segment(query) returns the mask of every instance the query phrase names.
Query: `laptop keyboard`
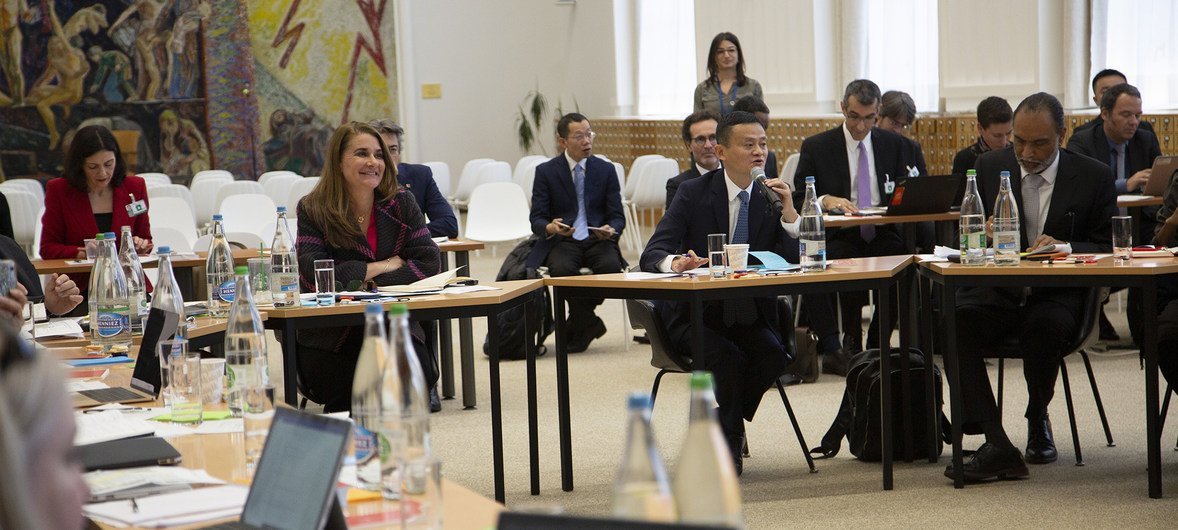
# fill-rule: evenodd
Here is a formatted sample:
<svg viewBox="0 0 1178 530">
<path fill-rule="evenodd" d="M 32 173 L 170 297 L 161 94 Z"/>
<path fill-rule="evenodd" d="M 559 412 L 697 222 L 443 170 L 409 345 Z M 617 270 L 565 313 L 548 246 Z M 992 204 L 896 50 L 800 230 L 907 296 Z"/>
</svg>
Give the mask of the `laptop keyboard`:
<svg viewBox="0 0 1178 530">
<path fill-rule="evenodd" d="M 78 391 L 78 393 L 86 397 L 102 403 L 116 403 L 122 401 L 142 399 L 143 396 L 126 388 L 116 387 L 111 388 L 95 389 Z"/>
</svg>

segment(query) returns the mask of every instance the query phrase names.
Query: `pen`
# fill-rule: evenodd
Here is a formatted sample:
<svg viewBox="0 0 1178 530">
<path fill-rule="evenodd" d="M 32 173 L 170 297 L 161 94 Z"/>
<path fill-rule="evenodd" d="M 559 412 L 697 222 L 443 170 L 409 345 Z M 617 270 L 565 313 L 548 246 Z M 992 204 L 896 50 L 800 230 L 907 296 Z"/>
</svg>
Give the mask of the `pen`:
<svg viewBox="0 0 1178 530">
<path fill-rule="evenodd" d="M 137 513 L 139 512 L 139 508 L 135 498 L 133 497 L 129 499 L 131 507 L 133 513 Z"/>
</svg>

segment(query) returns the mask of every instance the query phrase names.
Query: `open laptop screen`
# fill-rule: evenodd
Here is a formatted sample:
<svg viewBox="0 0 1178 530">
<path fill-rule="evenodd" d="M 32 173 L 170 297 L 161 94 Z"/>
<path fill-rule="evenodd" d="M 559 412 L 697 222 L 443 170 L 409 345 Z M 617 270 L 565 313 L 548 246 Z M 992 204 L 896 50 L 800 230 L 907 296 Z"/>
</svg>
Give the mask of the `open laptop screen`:
<svg viewBox="0 0 1178 530">
<path fill-rule="evenodd" d="M 350 422 L 329 417 L 312 415 L 285 408 L 278 408 L 253 480 L 240 521 L 255 527 L 314 530 L 321 527 L 335 494 L 335 488 L 350 429 Z"/>
</svg>

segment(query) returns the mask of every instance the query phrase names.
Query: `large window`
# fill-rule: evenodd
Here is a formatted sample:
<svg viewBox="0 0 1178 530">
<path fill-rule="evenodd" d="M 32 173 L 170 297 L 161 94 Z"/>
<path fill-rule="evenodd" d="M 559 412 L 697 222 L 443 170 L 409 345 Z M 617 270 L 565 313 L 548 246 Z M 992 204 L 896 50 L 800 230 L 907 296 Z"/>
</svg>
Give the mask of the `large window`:
<svg viewBox="0 0 1178 530">
<path fill-rule="evenodd" d="M 1094 45 L 1092 61 L 1093 74 L 1103 68 L 1113 68 L 1126 74 L 1128 81 L 1142 92 L 1143 106 L 1148 109 L 1178 107 L 1178 59 L 1178 41 L 1175 37 L 1175 30 L 1178 26 L 1178 6 L 1171 0 L 1107 0 L 1103 5 L 1099 2 L 1094 3 L 1093 19 L 1106 19 L 1103 35 L 1093 34 L 1094 44 L 1100 40 L 1104 45 L 1105 57 L 1098 57 L 1101 46 Z M 1103 8 L 1107 11 L 1099 12 Z"/>
<path fill-rule="evenodd" d="M 882 91 L 899 90 L 911 94 L 920 112 L 934 112 L 939 110 L 938 25 L 937 0 L 861 0 L 866 8 L 867 44 L 865 77 L 877 83 Z"/>
<path fill-rule="evenodd" d="M 696 83 L 695 30 L 694 3 L 676 0 L 637 0 L 638 74 L 637 112 L 641 115 L 664 115 L 683 116 L 693 107 L 692 99 Z"/>
</svg>

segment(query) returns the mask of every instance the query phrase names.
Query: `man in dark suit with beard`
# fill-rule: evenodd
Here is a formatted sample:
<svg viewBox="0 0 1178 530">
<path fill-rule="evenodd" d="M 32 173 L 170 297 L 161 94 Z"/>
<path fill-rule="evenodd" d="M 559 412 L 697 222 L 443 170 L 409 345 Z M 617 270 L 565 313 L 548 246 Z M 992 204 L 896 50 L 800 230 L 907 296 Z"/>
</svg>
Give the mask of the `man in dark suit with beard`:
<svg viewBox="0 0 1178 530">
<path fill-rule="evenodd" d="M 711 111 L 701 110 L 689 115 L 683 122 L 681 133 L 685 145 L 689 151 L 691 166 L 688 170 L 668 180 L 666 185 L 667 195 L 665 209 L 669 209 L 679 187 L 683 183 L 719 168 L 720 162 L 716 155 L 716 134 L 718 119 Z"/>
<path fill-rule="evenodd" d="M 452 208 L 441 193 L 433 177 L 432 170 L 426 165 L 402 163 L 401 158 L 404 132 L 403 128 L 390 119 L 382 118 L 369 123 L 380 132 L 388 147 L 393 163 L 396 167 L 398 183 L 412 194 L 428 220 L 427 227 L 433 237 L 443 237 L 456 238 L 458 234 L 458 223 Z"/>
<path fill-rule="evenodd" d="M 968 434 L 984 434 L 986 441 L 963 467 L 966 481 L 1022 477 L 1029 474 L 1022 455 L 1007 437 L 996 406 L 982 354 L 1013 335 L 1018 337 L 1023 355 L 1024 372 L 1028 390 L 1026 463 L 1043 464 L 1053 462 L 1057 457 L 1047 409 L 1052 398 L 1059 369 L 1069 338 L 1076 334 L 1090 288 L 975 288 L 959 291 L 957 298 L 957 322 L 961 393 L 964 399 L 963 430 Z M 1116 213 L 1116 193 L 1108 166 L 1059 147 L 1066 130 L 1062 106 L 1056 97 L 1041 92 L 1024 99 L 1014 112 L 1013 148 L 982 153 L 976 164 L 979 191 L 988 216 L 992 215 L 1002 172 L 1007 170 L 1020 215 L 1021 248 L 1031 250 L 1048 244 L 1067 245 L 1076 253 L 1105 253 L 1111 251 L 1111 217 Z M 944 473 L 952 479 L 951 464 Z"/>
<path fill-rule="evenodd" d="M 668 211 L 661 220 L 641 256 L 641 269 L 650 272 L 681 272 L 706 265 L 707 236 L 713 233 L 725 233 L 731 243 L 747 243 L 750 251 L 772 250 L 792 262 L 797 263 L 799 217 L 789 200 L 789 187 L 779 179 L 767 180 L 766 184 L 782 198 L 784 209 L 779 218 L 755 187 L 751 173 L 754 168 L 764 168 L 767 139 L 764 129 L 751 113 L 734 111 L 720 119 L 716 151 L 724 167 L 685 182 L 680 188 Z M 738 474 L 742 471 L 741 451 L 745 420 L 751 421 L 764 393 L 782 373 L 792 358 L 781 335 L 775 297 L 704 303 L 703 329 L 692 331 L 688 304 L 675 302 L 659 302 L 657 308 L 675 345 L 698 361 L 698 368 L 714 373 L 720 425 L 727 439 Z"/>
</svg>

